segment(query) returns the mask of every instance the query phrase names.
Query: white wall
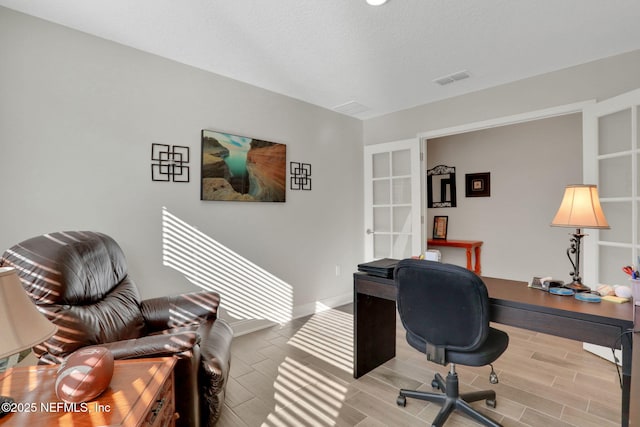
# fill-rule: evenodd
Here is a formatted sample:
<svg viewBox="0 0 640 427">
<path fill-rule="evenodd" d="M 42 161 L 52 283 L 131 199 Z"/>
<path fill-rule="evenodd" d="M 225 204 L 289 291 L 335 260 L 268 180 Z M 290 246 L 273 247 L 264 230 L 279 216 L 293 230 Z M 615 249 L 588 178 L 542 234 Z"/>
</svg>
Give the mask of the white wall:
<svg viewBox="0 0 640 427">
<path fill-rule="evenodd" d="M 225 247 L 275 276 L 274 280 L 290 294 L 285 304 L 291 316 L 313 311 L 318 301 L 333 305 L 352 300 L 352 272 L 362 259 L 362 157 L 362 122 L 317 107 L 0 7 L 0 181 L 3 187 L 0 214 L 0 245 L 3 249 L 32 236 L 53 231 L 86 229 L 104 232 L 118 240 L 128 258 L 131 273 L 145 298 L 199 289 L 182 274 L 163 264 L 163 214 L 185 224 L 185 267 L 195 260 L 208 275 L 192 281 L 221 291 L 223 305 L 241 301 L 238 296 L 253 294 L 255 305 L 274 305 L 242 316 L 260 318 L 280 304 L 271 295 L 277 290 L 249 283 L 242 277 L 232 284 L 221 283 L 219 249 Z M 199 200 L 200 129 L 220 130 L 287 144 L 287 160 L 312 164 L 312 191 L 287 191 L 287 203 L 204 202 Z M 191 183 L 151 182 L 151 143 L 189 146 L 191 150 Z M 206 241 L 208 250 L 196 245 L 197 240 Z M 336 276 L 336 265 L 341 267 L 341 276 Z M 214 240 L 222 246 L 211 250 Z M 241 307 L 235 306 L 235 318 Z"/>
<path fill-rule="evenodd" d="M 571 268 L 565 252 L 569 244 L 569 229 L 550 227 L 550 223 L 558 208 L 566 185 L 582 182 L 582 147 L 581 114 L 573 114 L 434 139 L 427 141 L 427 170 L 439 164 L 456 167 L 457 208 L 429 208 L 427 219 L 429 237 L 431 237 L 434 215 L 445 215 L 449 218 L 448 239 L 482 240 L 482 273 L 487 276 L 529 281 L 535 276 L 549 276 L 568 281 Z M 490 172 L 491 197 L 465 197 L 465 173 Z M 443 261 L 461 265 L 466 265 L 465 251 L 460 249 L 438 248 L 442 253 Z"/>
</svg>

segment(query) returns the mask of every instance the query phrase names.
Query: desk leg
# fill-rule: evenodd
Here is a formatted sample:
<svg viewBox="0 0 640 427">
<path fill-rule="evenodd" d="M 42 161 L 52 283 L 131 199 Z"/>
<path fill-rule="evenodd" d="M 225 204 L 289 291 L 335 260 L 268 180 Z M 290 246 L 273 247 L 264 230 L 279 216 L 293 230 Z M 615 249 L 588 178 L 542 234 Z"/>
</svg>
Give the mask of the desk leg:
<svg viewBox="0 0 640 427">
<path fill-rule="evenodd" d="M 622 376 L 622 406 L 621 427 L 628 427 L 630 421 L 629 417 L 630 411 L 631 377 L 632 357 L 632 339 L 631 334 L 624 333 L 622 337 Z"/>
<path fill-rule="evenodd" d="M 474 248 L 475 254 L 475 267 L 474 272 L 479 275 L 481 274 L 481 246 L 477 246 Z"/>
<path fill-rule="evenodd" d="M 378 366 L 395 357 L 396 315 L 395 301 L 375 297 L 368 295 L 356 293 L 354 299 L 355 303 L 354 310 L 354 378 L 359 378 Z"/>
</svg>

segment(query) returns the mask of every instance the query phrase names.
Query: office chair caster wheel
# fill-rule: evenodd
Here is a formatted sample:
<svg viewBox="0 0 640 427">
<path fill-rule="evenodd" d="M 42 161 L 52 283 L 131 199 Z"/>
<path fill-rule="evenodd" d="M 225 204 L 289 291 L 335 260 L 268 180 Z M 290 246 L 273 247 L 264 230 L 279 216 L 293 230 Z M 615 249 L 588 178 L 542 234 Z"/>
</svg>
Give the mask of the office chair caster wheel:
<svg viewBox="0 0 640 427">
<path fill-rule="evenodd" d="M 495 409 L 496 407 L 496 400 L 494 399 L 486 399 L 486 405 L 490 407 Z"/>
<path fill-rule="evenodd" d="M 406 397 L 404 396 L 399 395 L 397 398 L 396 402 L 398 406 L 403 407 L 407 406 L 406 405 Z"/>
<path fill-rule="evenodd" d="M 438 381 L 437 382 L 434 378 L 434 380 L 432 380 L 431 385 L 433 389 L 440 389 Z"/>
</svg>

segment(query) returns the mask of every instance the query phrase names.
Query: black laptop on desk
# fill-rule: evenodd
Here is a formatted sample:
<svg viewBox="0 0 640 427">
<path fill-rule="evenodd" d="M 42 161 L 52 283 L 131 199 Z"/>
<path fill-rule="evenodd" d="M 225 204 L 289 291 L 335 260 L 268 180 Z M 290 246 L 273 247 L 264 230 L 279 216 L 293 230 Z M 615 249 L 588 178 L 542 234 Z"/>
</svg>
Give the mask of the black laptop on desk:
<svg viewBox="0 0 640 427">
<path fill-rule="evenodd" d="M 388 258 L 385 258 L 374 261 L 357 265 L 359 271 L 366 273 L 373 276 L 387 278 L 392 280 L 393 276 L 394 270 L 399 260 L 395 259 Z"/>
</svg>

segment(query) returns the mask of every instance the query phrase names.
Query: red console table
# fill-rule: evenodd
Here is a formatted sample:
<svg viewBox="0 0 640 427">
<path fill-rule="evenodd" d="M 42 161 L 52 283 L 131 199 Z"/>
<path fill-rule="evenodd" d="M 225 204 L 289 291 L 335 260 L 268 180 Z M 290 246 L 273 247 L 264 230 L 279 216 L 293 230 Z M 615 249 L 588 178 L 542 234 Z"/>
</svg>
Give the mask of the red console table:
<svg viewBox="0 0 640 427">
<path fill-rule="evenodd" d="M 481 247 L 484 241 L 455 240 L 451 240 L 429 239 L 427 242 L 428 247 L 434 246 L 447 247 L 465 248 L 466 250 L 467 269 L 472 270 L 472 254 L 471 251 L 474 250 L 475 256 L 475 265 L 473 268 L 474 272 L 479 275 L 481 274 Z"/>
</svg>

